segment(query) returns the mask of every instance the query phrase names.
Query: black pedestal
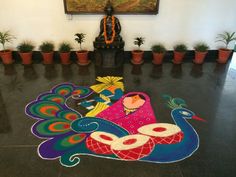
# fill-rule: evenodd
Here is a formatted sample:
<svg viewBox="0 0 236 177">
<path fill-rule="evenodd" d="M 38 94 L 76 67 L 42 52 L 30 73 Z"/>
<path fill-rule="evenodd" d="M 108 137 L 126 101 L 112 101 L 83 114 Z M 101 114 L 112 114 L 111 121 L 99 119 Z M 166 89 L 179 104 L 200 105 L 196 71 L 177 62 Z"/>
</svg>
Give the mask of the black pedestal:
<svg viewBox="0 0 236 177">
<path fill-rule="evenodd" d="M 96 66 L 98 66 L 106 68 L 114 68 L 118 67 L 122 65 L 124 60 L 124 51 L 119 49 L 96 49 L 94 52 Z"/>
<path fill-rule="evenodd" d="M 105 42 L 101 41 L 95 41 L 94 44 L 94 49 L 95 47 L 94 54 L 96 66 L 107 68 L 115 68 L 119 67 L 123 64 L 124 58 L 124 42 L 122 41 L 115 41 L 111 44 L 105 44 Z"/>
</svg>

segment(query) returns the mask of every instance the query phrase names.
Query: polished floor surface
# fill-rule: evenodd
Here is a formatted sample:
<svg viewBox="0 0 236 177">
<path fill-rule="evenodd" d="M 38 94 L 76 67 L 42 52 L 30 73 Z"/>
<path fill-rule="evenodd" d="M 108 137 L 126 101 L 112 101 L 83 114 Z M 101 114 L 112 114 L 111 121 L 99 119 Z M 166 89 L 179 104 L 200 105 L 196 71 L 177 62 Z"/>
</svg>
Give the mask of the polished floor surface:
<svg viewBox="0 0 236 177">
<path fill-rule="evenodd" d="M 236 68 L 231 67 L 230 62 L 226 65 L 217 64 L 213 62 L 209 62 L 202 65 L 197 65 L 190 63 L 185 63 L 181 65 L 173 65 L 170 63 L 164 63 L 163 66 L 155 66 L 150 63 L 146 63 L 141 66 L 134 66 L 128 63 L 124 64 L 123 68 L 115 69 L 100 69 L 91 64 L 87 67 L 80 67 L 75 64 L 68 66 L 64 66 L 57 64 L 51 66 L 47 66 L 40 64 L 35 64 L 31 66 L 24 66 L 20 64 L 15 64 L 11 66 L 0 65 L 0 177 L 96 177 L 209 177 L 234 177 L 236 174 L 236 135 L 235 131 L 236 123 Z M 75 167 L 71 168 L 66 168 L 61 166 L 58 160 L 51 161 L 43 160 L 37 155 L 37 145 L 42 141 L 31 134 L 30 128 L 35 121 L 25 115 L 24 110 L 26 104 L 33 100 L 41 93 L 48 90 L 57 84 L 65 82 L 70 82 L 80 85 L 90 85 L 95 83 L 95 78 L 102 75 L 116 75 L 123 76 L 125 85 L 126 92 L 131 91 L 139 91 L 146 92 L 151 98 L 151 102 L 157 118 L 161 122 L 168 122 L 173 123 L 170 114 L 170 110 L 165 106 L 165 102 L 162 98 L 162 94 L 168 94 L 173 96 L 182 98 L 187 102 L 188 108 L 208 122 L 200 122 L 192 120 L 190 122 L 198 133 L 200 138 L 200 147 L 192 156 L 180 162 L 169 164 L 154 164 L 139 162 L 130 162 L 118 161 L 86 156 L 81 157 L 81 163 Z"/>
</svg>

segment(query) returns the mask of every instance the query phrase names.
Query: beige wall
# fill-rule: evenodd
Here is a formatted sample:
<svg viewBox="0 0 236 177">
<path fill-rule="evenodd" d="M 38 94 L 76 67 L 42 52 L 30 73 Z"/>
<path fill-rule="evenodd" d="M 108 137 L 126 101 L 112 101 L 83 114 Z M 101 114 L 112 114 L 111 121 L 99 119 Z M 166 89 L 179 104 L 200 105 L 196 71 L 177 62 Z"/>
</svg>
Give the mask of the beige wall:
<svg viewBox="0 0 236 177">
<path fill-rule="evenodd" d="M 160 7 L 158 15 L 126 15 L 118 16 L 122 26 L 122 35 L 126 43 L 125 50 L 130 50 L 134 49 L 133 38 L 137 36 L 141 36 L 145 37 L 146 41 L 142 49 L 149 50 L 151 45 L 157 42 L 162 42 L 166 45 L 168 49 L 172 49 L 172 46 L 177 42 L 185 42 L 191 48 L 194 43 L 201 40 L 205 41 L 214 49 L 219 45 L 214 42 L 217 34 L 225 30 L 232 31 L 236 31 L 236 0 L 160 0 Z M 44 40 L 53 40 L 57 46 L 63 40 L 71 41 L 76 50 L 78 46 L 74 41 L 74 34 L 77 32 L 82 32 L 87 34 L 84 48 L 93 50 L 92 42 L 99 32 L 99 23 L 102 15 L 74 15 L 70 21 L 64 12 L 63 0 L 0 0 L 0 30 L 9 30 L 18 38 L 10 45 L 13 49 L 21 41 L 27 39 L 34 41 L 37 46 Z"/>
</svg>

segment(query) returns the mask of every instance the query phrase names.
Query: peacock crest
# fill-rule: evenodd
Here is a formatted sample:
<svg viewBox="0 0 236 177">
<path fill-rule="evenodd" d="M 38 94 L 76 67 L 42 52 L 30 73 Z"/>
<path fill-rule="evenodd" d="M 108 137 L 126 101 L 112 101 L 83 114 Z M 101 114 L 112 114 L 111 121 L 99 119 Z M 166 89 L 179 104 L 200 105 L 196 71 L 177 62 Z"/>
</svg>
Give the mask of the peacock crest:
<svg viewBox="0 0 236 177">
<path fill-rule="evenodd" d="M 187 105 L 185 101 L 186 100 L 181 99 L 183 98 L 177 98 L 179 97 L 173 98 L 172 96 L 165 94 L 161 96 L 167 101 L 166 106 L 170 108 L 170 109 L 174 109 L 187 107 Z"/>
</svg>

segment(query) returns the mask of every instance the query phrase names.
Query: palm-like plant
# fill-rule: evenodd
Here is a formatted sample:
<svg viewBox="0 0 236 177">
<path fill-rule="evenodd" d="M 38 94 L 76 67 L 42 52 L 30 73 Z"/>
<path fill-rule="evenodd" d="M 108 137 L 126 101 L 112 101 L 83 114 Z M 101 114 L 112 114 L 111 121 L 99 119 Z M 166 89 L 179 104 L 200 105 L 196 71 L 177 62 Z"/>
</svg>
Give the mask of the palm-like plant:
<svg viewBox="0 0 236 177">
<path fill-rule="evenodd" d="M 75 36 L 76 36 L 75 41 L 79 43 L 80 45 L 80 50 L 82 50 L 82 44 L 85 40 L 85 34 L 83 33 L 76 33 Z"/>
<path fill-rule="evenodd" d="M 7 50 L 5 48 L 5 44 L 8 43 L 13 42 L 11 41 L 15 38 L 10 32 L 10 31 L 1 32 L 0 30 L 0 43 L 2 44 L 3 50 L 3 51 Z"/>
<path fill-rule="evenodd" d="M 220 34 L 218 34 L 216 42 L 221 42 L 225 44 L 225 48 L 227 49 L 229 44 L 231 44 L 229 43 L 236 40 L 235 32 L 230 33 L 230 32 L 225 31 L 224 33 Z"/>
<path fill-rule="evenodd" d="M 139 48 L 140 51 L 140 47 L 143 43 L 144 44 L 145 39 L 142 37 L 136 37 L 134 40 L 134 44 L 138 46 Z"/>
</svg>

